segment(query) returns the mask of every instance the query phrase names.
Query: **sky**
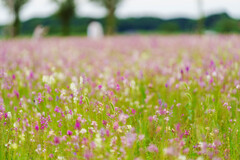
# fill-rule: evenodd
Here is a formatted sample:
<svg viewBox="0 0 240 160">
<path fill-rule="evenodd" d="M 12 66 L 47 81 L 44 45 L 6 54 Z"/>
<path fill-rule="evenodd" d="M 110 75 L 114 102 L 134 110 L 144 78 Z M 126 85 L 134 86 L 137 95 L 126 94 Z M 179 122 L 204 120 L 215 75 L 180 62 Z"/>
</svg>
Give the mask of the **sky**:
<svg viewBox="0 0 240 160">
<path fill-rule="evenodd" d="M 197 6 L 197 0 L 123 0 L 120 4 L 116 12 L 117 16 L 121 18 L 130 17 L 149 16 L 153 16 L 167 19 L 170 18 L 182 17 L 193 18 L 199 18 L 199 12 Z M 22 9 L 20 16 L 23 21 L 30 19 L 34 17 L 46 17 L 52 14 L 56 11 L 57 7 L 51 0 L 30 0 Z M 205 15 L 221 12 L 227 12 L 231 16 L 235 18 L 240 18 L 240 0 L 203 0 L 203 10 Z M 93 3 L 88 0 L 77 0 L 77 15 L 81 16 L 102 17 L 106 14 L 105 9 Z M 1 2 L 0 0 L 0 24 L 7 24 L 11 22 L 12 18 L 11 14 Z"/>
</svg>

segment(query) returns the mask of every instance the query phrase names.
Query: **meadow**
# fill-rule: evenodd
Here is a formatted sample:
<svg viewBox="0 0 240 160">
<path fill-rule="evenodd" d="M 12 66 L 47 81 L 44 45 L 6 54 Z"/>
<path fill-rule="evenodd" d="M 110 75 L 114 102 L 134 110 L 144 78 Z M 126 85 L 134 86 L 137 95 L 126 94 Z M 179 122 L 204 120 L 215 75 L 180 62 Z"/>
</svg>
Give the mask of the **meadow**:
<svg viewBox="0 0 240 160">
<path fill-rule="evenodd" d="M 196 160 L 219 160 L 223 159 L 234 160 L 240 159 L 240 138 L 239 134 L 240 120 L 240 37 L 235 35 L 221 36 L 207 36 L 181 35 L 177 36 L 122 36 L 110 37 L 96 41 L 85 38 L 48 38 L 35 41 L 27 39 L 0 40 L 0 160 L 57 159 L 61 160 L 94 159 L 161 160 Z"/>
</svg>

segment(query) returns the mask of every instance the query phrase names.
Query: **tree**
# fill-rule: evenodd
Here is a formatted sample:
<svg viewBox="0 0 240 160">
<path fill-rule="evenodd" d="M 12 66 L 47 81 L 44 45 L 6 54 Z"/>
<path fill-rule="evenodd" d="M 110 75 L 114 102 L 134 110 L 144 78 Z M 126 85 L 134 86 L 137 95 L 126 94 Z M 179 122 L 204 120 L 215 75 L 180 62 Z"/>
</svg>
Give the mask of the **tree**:
<svg viewBox="0 0 240 160">
<path fill-rule="evenodd" d="M 204 19 L 203 4 L 203 0 L 197 0 L 198 4 L 198 8 L 200 17 L 198 21 L 197 30 L 199 34 L 202 34 L 204 29 Z"/>
<path fill-rule="evenodd" d="M 106 33 L 109 35 L 114 34 L 114 33 L 116 29 L 116 19 L 115 14 L 117 7 L 117 6 L 121 0 L 92 0 L 90 1 L 94 1 L 100 4 L 105 7 L 107 11 L 106 22 Z"/>
<path fill-rule="evenodd" d="M 215 30 L 220 33 L 239 33 L 240 31 L 240 25 L 238 21 L 233 19 L 228 18 L 224 18 L 220 20 L 216 23 L 215 28 Z"/>
<path fill-rule="evenodd" d="M 65 35 L 69 35 L 70 33 L 70 25 L 71 19 L 75 14 L 75 1 L 73 0 L 52 0 L 56 2 L 59 7 L 57 12 L 57 16 L 58 16 L 61 22 L 62 26 L 62 34 Z"/>
<path fill-rule="evenodd" d="M 14 20 L 12 25 L 12 29 L 11 33 L 13 37 L 17 36 L 18 35 L 20 31 L 20 27 L 21 23 L 19 15 L 20 15 L 21 8 L 22 8 L 24 4 L 28 2 L 28 0 L 2 0 L 4 3 L 9 9 L 14 16 Z"/>
</svg>

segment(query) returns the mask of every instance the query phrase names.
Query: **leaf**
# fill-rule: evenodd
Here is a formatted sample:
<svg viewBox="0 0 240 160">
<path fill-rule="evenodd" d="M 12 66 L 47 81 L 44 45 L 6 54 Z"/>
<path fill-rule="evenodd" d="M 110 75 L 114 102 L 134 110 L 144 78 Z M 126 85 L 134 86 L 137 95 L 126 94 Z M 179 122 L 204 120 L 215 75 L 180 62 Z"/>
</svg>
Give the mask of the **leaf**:
<svg viewBox="0 0 240 160">
<path fill-rule="evenodd" d="M 192 97 L 190 93 L 186 93 L 186 95 L 188 98 L 189 102 L 193 101 L 192 100 Z"/>
<path fill-rule="evenodd" d="M 85 99 L 85 100 L 89 107 L 89 104 L 90 106 L 89 100 L 86 96 Z"/>
<path fill-rule="evenodd" d="M 110 102 L 111 109 L 113 112 L 114 113 L 115 113 L 114 104 L 113 106 L 112 102 Z"/>
</svg>

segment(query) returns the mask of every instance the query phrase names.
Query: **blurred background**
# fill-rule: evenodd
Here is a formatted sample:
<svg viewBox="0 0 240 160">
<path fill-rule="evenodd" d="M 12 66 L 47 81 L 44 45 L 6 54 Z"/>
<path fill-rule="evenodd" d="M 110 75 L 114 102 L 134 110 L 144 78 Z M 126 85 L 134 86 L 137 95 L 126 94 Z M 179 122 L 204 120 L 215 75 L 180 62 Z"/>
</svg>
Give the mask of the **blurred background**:
<svg viewBox="0 0 240 160">
<path fill-rule="evenodd" d="M 240 33 L 240 0 L 0 0 L 0 37 L 31 36 L 36 28 L 40 26 L 44 27 L 46 34 L 52 36 L 58 36 L 78 35 L 86 36 L 88 27 L 91 22 L 96 21 L 100 23 L 103 26 L 105 35 L 122 34 L 188 34 L 217 34 Z"/>
</svg>

